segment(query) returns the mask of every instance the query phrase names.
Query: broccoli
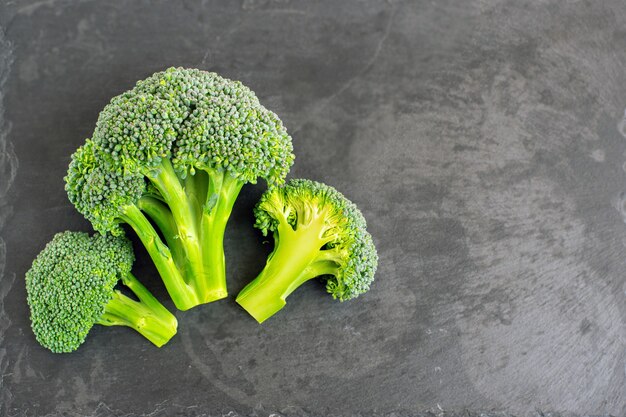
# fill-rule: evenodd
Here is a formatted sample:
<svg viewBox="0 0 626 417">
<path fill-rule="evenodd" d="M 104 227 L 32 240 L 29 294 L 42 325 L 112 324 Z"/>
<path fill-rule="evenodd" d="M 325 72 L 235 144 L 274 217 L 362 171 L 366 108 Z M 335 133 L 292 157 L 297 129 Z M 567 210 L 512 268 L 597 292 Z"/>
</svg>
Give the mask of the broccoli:
<svg viewBox="0 0 626 417">
<path fill-rule="evenodd" d="M 109 326 L 117 325 L 132 327 L 159 348 L 169 341 L 177 332 L 177 320 L 130 272 L 135 257 L 130 243 L 124 236 L 100 235 L 90 236 L 86 233 L 66 231 L 57 234 L 38 255 L 26 275 L 27 302 L 30 308 L 32 328 L 38 343 L 56 353 L 75 351 L 84 341 L 86 336 L 94 324 Z M 138 298 L 138 302 L 115 288 L 119 281 Z"/>
<path fill-rule="evenodd" d="M 377 268 L 378 256 L 370 234 L 366 230 L 366 221 L 357 207 L 334 188 L 324 184 L 304 179 L 293 179 L 283 186 L 270 189 L 263 194 L 255 209 L 256 225 L 266 237 L 269 232 L 273 232 L 275 245 L 262 272 L 239 293 L 236 301 L 260 323 L 264 321 L 284 307 L 286 297 L 306 281 L 320 276 L 326 283 L 326 289 L 334 298 L 342 301 L 354 298 L 368 290 Z"/>
<path fill-rule="evenodd" d="M 239 82 L 229 80 L 212 73 L 194 69 L 171 68 L 137 83 L 133 89 L 113 98 L 101 113 L 91 139 L 73 155 L 66 181 L 66 190 L 71 201 L 99 232 L 121 233 L 119 223 L 128 223 L 142 240 L 158 270 L 175 305 L 182 310 L 227 297 L 223 240 L 226 225 L 236 199 L 244 183 L 255 183 L 259 177 L 265 179 L 269 186 L 282 185 L 294 159 L 291 139 L 277 116 L 262 106 L 253 92 Z M 165 244 L 149 219 L 155 224 L 165 239 Z"/>
</svg>

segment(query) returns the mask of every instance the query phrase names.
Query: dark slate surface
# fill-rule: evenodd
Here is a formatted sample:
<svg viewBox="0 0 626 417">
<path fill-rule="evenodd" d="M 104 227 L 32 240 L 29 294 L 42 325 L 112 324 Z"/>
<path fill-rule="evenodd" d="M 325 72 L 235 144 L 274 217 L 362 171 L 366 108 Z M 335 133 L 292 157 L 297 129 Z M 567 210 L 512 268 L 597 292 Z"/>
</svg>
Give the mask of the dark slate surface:
<svg viewBox="0 0 626 417">
<path fill-rule="evenodd" d="M 205 415 L 465 415 L 626 414 L 625 347 L 626 144 L 617 127 L 626 105 L 626 11 L 621 1 L 325 1 L 134 1 L 4 0 L 0 10 L 0 416 Z M 260 327 L 230 299 L 178 314 L 180 334 L 160 351 L 125 328 L 95 328 L 85 344 L 73 355 L 54 355 L 38 346 L 30 330 L 23 277 L 32 259 L 57 230 L 90 228 L 66 200 L 62 180 L 71 152 L 91 133 L 99 111 L 109 99 L 153 72 L 170 66 L 186 66 L 213 70 L 251 86 L 265 105 L 279 114 L 293 135 L 297 159 L 291 176 L 321 180 L 336 186 L 362 208 L 380 252 L 380 268 L 371 292 L 356 301 L 340 304 L 324 294 L 321 284 L 309 283 L 291 296 L 285 310 Z M 226 245 L 230 289 L 233 296 L 259 271 L 270 248 L 252 227 L 251 209 L 264 186 L 245 187 L 229 227 Z M 140 246 L 136 271 L 160 298 L 166 295 Z"/>
</svg>

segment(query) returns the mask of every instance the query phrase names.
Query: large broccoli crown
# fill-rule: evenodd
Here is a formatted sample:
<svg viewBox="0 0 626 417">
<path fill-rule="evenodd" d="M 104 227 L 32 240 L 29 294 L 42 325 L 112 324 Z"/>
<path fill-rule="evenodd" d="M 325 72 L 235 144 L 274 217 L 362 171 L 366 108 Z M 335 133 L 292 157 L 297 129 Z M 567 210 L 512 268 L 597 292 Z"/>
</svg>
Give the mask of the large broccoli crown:
<svg viewBox="0 0 626 417">
<path fill-rule="evenodd" d="M 184 119 L 180 125 L 175 127 L 177 137 L 172 150 L 174 167 L 184 175 L 188 172 L 194 173 L 195 168 L 223 170 L 242 181 L 255 183 L 258 177 L 264 178 L 269 184 L 281 184 L 293 163 L 294 158 L 291 140 L 278 116 L 261 105 L 254 93 L 240 82 L 226 79 L 214 73 L 194 69 L 170 68 L 138 83 L 135 89 L 141 94 L 150 95 L 164 101 L 175 102 L 177 107 L 184 109 Z"/>
<path fill-rule="evenodd" d="M 154 168 L 165 158 L 172 158 L 175 167 L 184 177 L 189 171 L 193 174 L 196 168 L 224 170 L 234 177 L 254 184 L 259 176 L 266 179 L 270 185 L 281 184 L 293 163 L 294 158 L 291 140 L 278 116 L 262 106 L 253 92 L 239 82 L 226 79 L 214 73 L 194 69 L 170 68 L 137 83 L 134 88 L 114 98 L 101 112 L 93 138 L 106 160 L 118 169 L 130 172 Z"/>
<path fill-rule="evenodd" d="M 117 236 L 123 233 L 119 225 L 119 218 L 125 206 L 136 203 L 145 191 L 146 186 L 144 178 L 138 173 L 125 173 L 121 170 L 108 170 L 101 160 L 102 156 L 97 154 L 100 150 L 92 140 L 87 140 L 72 156 L 65 182 L 65 186 L 70 202 L 91 222 L 95 229 L 102 233 L 109 231 Z"/>
<path fill-rule="evenodd" d="M 166 159 L 171 159 L 175 169 L 184 177 L 189 172 L 194 173 L 196 168 L 226 171 L 232 176 L 245 182 L 255 183 L 258 177 L 265 178 L 270 185 L 282 184 L 294 160 L 291 138 L 276 115 L 262 106 L 252 91 L 238 82 L 223 78 L 216 74 L 195 69 L 171 68 L 136 83 L 134 88 L 114 98 L 101 112 L 92 138 L 73 154 L 66 179 L 66 188 L 70 200 L 98 231 L 120 234 L 119 218 L 126 206 L 136 203 L 146 191 L 145 175 L 149 174 Z"/>
<path fill-rule="evenodd" d="M 26 276 L 27 301 L 30 308 L 32 329 L 39 343 L 55 352 L 69 352 L 78 348 L 84 341 L 91 328 L 104 313 L 106 304 L 113 298 L 113 288 L 119 279 L 121 273 L 130 272 L 134 259 L 131 243 L 124 237 L 95 235 L 91 237 L 86 233 L 78 232 L 63 232 L 57 234 L 37 256 Z"/>
<path fill-rule="evenodd" d="M 320 254 L 331 255 L 323 259 L 331 259 L 337 266 L 334 275 L 324 275 L 327 290 L 333 297 L 342 301 L 354 298 L 368 290 L 374 278 L 378 260 L 377 252 L 371 236 L 367 231 L 366 221 L 358 207 L 334 188 L 325 184 L 305 179 L 293 179 L 283 186 L 267 190 L 255 208 L 255 227 L 259 228 L 265 236 L 269 232 L 277 233 L 280 222 L 287 223 L 297 232 L 298 225 L 308 223 L 313 217 L 322 215 L 325 221 L 323 233 L 326 243 L 320 250 Z"/>
</svg>

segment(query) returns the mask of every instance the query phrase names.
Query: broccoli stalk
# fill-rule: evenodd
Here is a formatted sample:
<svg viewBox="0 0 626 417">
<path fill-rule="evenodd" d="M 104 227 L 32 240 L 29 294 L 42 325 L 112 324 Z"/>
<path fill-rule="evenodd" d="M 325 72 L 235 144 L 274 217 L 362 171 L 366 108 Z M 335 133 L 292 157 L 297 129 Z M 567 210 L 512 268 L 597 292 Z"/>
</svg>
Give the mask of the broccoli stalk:
<svg viewBox="0 0 626 417">
<path fill-rule="evenodd" d="M 275 246 L 262 272 L 238 294 L 237 302 L 259 322 L 263 322 L 285 306 L 287 297 L 297 288 L 307 281 L 317 277 L 324 277 L 327 290 L 333 297 L 342 301 L 353 298 L 368 290 L 376 269 L 377 255 L 363 217 L 358 208 L 333 188 L 323 184 L 305 180 L 291 180 L 286 186 L 269 190 L 263 196 L 255 209 L 256 225 L 266 236 L 269 230 L 274 234 Z"/>
<path fill-rule="evenodd" d="M 275 249 L 269 257 L 266 266 L 256 279 L 242 290 L 237 297 L 237 302 L 241 305 L 261 323 L 285 306 L 287 297 L 297 288 L 309 280 L 324 275 L 333 275 L 337 272 L 338 266 L 337 262 L 341 258 L 335 249 L 322 250 L 331 239 L 323 237 L 327 229 L 325 222 L 326 213 L 319 213 L 313 215 L 308 223 L 297 222 L 295 231 L 284 217 L 280 215 L 276 233 L 280 237 L 275 240 Z M 329 251 L 337 256 L 330 256 Z"/>
<path fill-rule="evenodd" d="M 209 279 L 213 287 L 223 290 L 226 295 L 226 274 L 224 248 L 223 242 L 226 226 L 235 202 L 244 183 L 226 173 L 213 170 L 205 170 L 210 180 L 207 192 L 207 198 L 204 203 L 200 222 L 201 244 L 203 251 L 205 269 L 211 272 Z M 196 173 L 199 177 L 203 175 Z"/>
<path fill-rule="evenodd" d="M 135 230 L 150 254 L 177 308 L 182 310 L 227 297 L 223 241 L 227 222 L 242 185 L 264 178 L 270 186 L 282 184 L 293 162 L 291 139 L 276 115 L 262 106 L 253 92 L 240 83 L 222 78 L 216 74 L 193 69 L 171 68 L 141 81 L 132 89 L 114 98 L 101 113 L 91 140 L 75 153 L 66 180 L 66 188 L 71 201 L 92 223 L 99 232 L 122 233 L 118 223 L 127 223 Z M 151 225 L 150 220 L 156 225 L 165 240 L 165 244 Z"/>
<path fill-rule="evenodd" d="M 182 180 L 174 170 L 169 160 L 163 160 L 158 170 L 154 170 L 146 176 L 158 191 L 165 205 L 157 209 L 153 200 L 139 205 L 155 222 L 164 233 L 169 246 L 178 252 L 183 260 L 179 264 L 198 298 L 195 304 L 207 303 L 227 297 L 223 241 L 226 225 L 235 202 L 244 183 L 228 174 L 211 169 L 199 169 L 192 175 L 187 175 Z M 169 241 L 166 236 L 173 236 Z"/>
<path fill-rule="evenodd" d="M 171 241 L 169 245 L 178 246 L 177 250 L 184 252 L 183 275 L 187 277 L 187 283 L 193 288 L 193 292 L 197 298 L 194 305 L 206 303 L 227 297 L 226 287 L 221 288 L 210 284 L 208 275 L 204 268 L 203 256 L 200 244 L 200 234 L 197 226 L 199 222 L 198 213 L 194 208 L 195 204 L 189 197 L 171 163 L 168 159 L 162 159 L 159 168 L 145 175 L 160 193 L 164 202 L 169 208 L 176 231 L 175 240 Z"/>
<path fill-rule="evenodd" d="M 168 246 L 163 243 L 159 235 L 152 225 L 138 207 L 130 204 L 123 209 L 123 214 L 120 215 L 120 220 L 130 225 L 140 239 L 147 251 L 161 276 L 167 290 L 175 304 L 180 310 L 185 310 L 199 304 L 197 294 L 191 286 L 186 283 L 180 271 Z M 156 217 L 161 215 L 165 216 L 167 213 L 163 211 L 157 214 L 157 209 L 151 206 L 146 212 Z M 148 199 L 142 198 L 139 203 L 142 208 L 146 209 Z M 182 252 L 178 244 L 174 244 L 179 260 L 183 255 L 179 254 Z M 167 230 L 164 226 L 160 226 L 161 230 Z M 179 264 L 185 261 L 180 260 Z M 166 236 L 171 236 L 171 232 Z"/>
<path fill-rule="evenodd" d="M 94 324 L 109 326 L 118 325 L 133 328 L 156 346 L 161 347 L 175 335 L 177 330 L 177 319 L 130 273 L 134 257 L 130 242 L 122 236 L 98 235 L 90 237 L 87 233 L 67 231 L 56 235 L 36 258 L 26 275 L 27 300 L 30 308 L 32 329 L 41 345 L 55 352 L 71 352 L 81 345 Z M 136 300 L 122 293 L 120 283 L 136 296 Z"/>
<path fill-rule="evenodd" d="M 105 305 L 104 314 L 95 322 L 101 325 L 110 326 L 119 325 L 133 328 L 159 348 L 168 342 L 177 332 L 177 323 L 176 318 L 129 272 L 124 272 L 121 277 L 123 284 L 133 292 L 139 301 L 134 300 L 118 290 L 114 290 L 111 300 Z"/>
</svg>

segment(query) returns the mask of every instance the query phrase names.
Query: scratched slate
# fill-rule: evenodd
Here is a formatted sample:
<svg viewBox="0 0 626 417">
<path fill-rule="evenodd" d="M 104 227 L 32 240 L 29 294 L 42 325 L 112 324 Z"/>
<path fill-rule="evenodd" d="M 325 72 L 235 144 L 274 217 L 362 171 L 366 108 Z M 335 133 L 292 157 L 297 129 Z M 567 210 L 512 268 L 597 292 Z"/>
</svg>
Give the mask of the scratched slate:
<svg viewBox="0 0 626 417">
<path fill-rule="evenodd" d="M 620 131 L 626 98 L 626 11 L 621 1 L 447 1 L 134 1 L 4 0 L 0 12 L 0 416 L 334 415 L 421 416 L 626 415 L 626 248 L 626 142 Z M 293 136 L 297 159 L 291 176 L 322 180 L 337 187 L 361 207 L 380 252 L 380 267 L 371 292 L 352 302 L 335 303 L 317 282 L 310 282 L 290 297 L 286 309 L 260 327 L 235 304 L 234 296 L 262 267 L 270 248 L 252 227 L 251 209 L 265 186 L 246 186 L 228 227 L 226 245 L 230 299 L 177 314 L 180 332 L 165 348 L 157 349 L 126 328 L 94 328 L 85 344 L 74 354 L 56 356 L 38 346 L 30 330 L 23 277 L 33 258 L 57 230 L 90 230 L 90 226 L 68 203 L 62 181 L 71 153 L 92 131 L 99 111 L 114 96 L 153 72 L 172 66 L 199 67 L 242 81 L 256 91 L 264 104 L 279 114 Z M 167 296 L 142 248 L 138 245 L 135 271 L 162 301 Z"/>
</svg>

